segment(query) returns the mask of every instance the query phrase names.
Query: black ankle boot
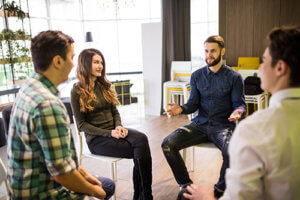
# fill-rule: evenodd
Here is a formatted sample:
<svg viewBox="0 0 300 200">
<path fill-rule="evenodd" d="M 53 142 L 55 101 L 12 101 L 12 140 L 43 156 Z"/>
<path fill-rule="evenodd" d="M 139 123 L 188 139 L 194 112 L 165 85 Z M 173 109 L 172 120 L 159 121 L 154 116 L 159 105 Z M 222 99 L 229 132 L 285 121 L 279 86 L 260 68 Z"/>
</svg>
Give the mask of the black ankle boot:
<svg viewBox="0 0 300 200">
<path fill-rule="evenodd" d="M 133 175 L 133 179 L 134 193 L 133 200 L 140 200 L 141 188 L 141 183 L 140 176 L 139 172 L 138 165 L 137 161 L 134 159 Z"/>
<path fill-rule="evenodd" d="M 141 159 L 134 159 L 135 163 L 136 166 L 137 164 L 139 174 L 140 176 L 140 200 L 153 200 L 152 191 L 152 165 L 151 160 L 149 161 L 148 162 Z"/>
<path fill-rule="evenodd" d="M 224 191 L 220 189 L 215 186 L 214 189 L 214 196 L 217 200 L 218 199 L 223 196 L 224 192 Z"/>
</svg>

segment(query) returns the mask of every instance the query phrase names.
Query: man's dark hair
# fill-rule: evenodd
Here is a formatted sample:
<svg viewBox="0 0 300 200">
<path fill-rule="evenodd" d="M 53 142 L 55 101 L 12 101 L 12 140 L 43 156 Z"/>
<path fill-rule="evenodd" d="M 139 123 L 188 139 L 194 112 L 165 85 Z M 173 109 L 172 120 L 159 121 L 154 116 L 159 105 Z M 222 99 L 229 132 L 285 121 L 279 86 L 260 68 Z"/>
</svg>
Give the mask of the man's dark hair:
<svg viewBox="0 0 300 200">
<path fill-rule="evenodd" d="M 60 31 L 55 31 L 47 30 L 49 31 L 44 31 L 39 33 L 38 35 L 31 39 L 31 47 L 32 59 L 34 64 L 34 68 L 36 72 L 43 72 L 47 70 L 51 63 L 53 58 L 57 55 L 61 56 L 64 59 L 66 59 L 66 55 L 68 50 L 68 46 L 74 42 L 73 38 L 65 34 Z"/>
<path fill-rule="evenodd" d="M 270 64 L 274 67 L 280 59 L 287 63 L 291 70 L 290 81 L 290 86 L 294 87 L 295 86 L 300 86 L 300 53 L 299 49 L 300 45 L 300 26 L 284 26 L 279 28 L 277 27 L 272 30 L 268 35 L 269 45 L 268 44 L 270 54 L 272 58 L 272 63 Z"/>
<path fill-rule="evenodd" d="M 222 37 L 217 35 L 214 35 L 209 37 L 205 40 L 204 44 L 207 43 L 217 43 L 221 50 L 222 49 L 225 47 L 225 43 L 223 38 Z"/>
</svg>

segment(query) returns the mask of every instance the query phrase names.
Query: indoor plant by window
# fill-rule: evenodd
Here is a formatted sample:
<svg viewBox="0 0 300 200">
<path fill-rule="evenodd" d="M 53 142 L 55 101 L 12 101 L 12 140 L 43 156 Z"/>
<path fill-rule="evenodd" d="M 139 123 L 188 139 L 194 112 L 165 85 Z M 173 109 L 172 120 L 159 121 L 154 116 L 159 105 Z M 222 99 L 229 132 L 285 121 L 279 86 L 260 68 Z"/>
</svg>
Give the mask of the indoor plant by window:
<svg viewBox="0 0 300 200">
<path fill-rule="evenodd" d="M 21 6 L 16 5 L 16 2 L 14 1 L 13 0 L 10 4 L 9 2 L 2 4 L 4 5 L 0 7 L 1 10 L 2 8 L 5 12 L 5 13 L 8 17 L 12 16 L 16 16 L 20 19 L 23 19 L 25 16 L 25 12 L 23 12 L 21 8 L 19 7 Z"/>
<path fill-rule="evenodd" d="M 13 83 L 17 83 L 21 79 L 25 79 L 31 74 L 32 70 L 32 66 L 30 52 L 28 47 L 29 45 L 30 35 L 26 34 L 24 30 L 13 31 L 5 27 L 0 34 L 0 46 L 2 55 L 2 59 L 0 59 L 0 64 L 9 65 L 10 71 L 12 73 L 7 73 L 5 66 L 4 65 L 5 72 L 5 76 L 8 83 L 11 79 Z M 28 17 L 28 14 L 24 13 L 21 9 L 21 7 L 15 4 L 15 0 L 10 3 L 4 3 L 1 7 L 5 14 L 5 21 L 7 17 L 17 17 L 23 21 L 24 17 Z"/>
<path fill-rule="evenodd" d="M 0 39 L 2 50 L 3 57 L 2 62 L 2 64 L 9 64 L 11 69 L 13 80 L 13 82 L 17 82 L 14 80 L 25 79 L 30 75 L 30 74 L 32 70 L 30 51 L 27 47 L 26 44 L 26 40 L 30 39 L 30 36 L 26 35 L 26 33 L 22 30 L 13 31 L 9 29 L 4 29 L 1 33 L 0 35 Z M 5 49 L 4 47 L 3 45 L 5 45 Z"/>
</svg>

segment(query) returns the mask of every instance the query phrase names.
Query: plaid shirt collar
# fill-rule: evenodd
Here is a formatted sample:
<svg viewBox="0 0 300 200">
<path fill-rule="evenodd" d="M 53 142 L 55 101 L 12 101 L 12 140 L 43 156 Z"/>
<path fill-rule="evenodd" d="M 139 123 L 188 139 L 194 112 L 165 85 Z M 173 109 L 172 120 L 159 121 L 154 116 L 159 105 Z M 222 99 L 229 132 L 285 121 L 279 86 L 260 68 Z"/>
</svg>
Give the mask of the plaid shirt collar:
<svg viewBox="0 0 300 200">
<path fill-rule="evenodd" d="M 43 75 L 39 73 L 35 72 L 34 74 L 33 72 L 32 78 L 33 78 L 40 81 L 43 84 L 48 88 L 50 92 L 56 96 L 60 96 L 60 92 L 58 90 L 54 85 L 48 78 Z"/>
</svg>

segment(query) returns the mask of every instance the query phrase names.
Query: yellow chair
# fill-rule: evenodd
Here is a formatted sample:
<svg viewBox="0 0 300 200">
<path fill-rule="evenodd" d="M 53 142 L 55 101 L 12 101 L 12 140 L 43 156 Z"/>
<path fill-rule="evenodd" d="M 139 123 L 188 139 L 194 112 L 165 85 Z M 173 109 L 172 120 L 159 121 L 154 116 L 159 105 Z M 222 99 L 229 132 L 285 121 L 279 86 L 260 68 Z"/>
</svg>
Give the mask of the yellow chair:
<svg viewBox="0 0 300 200">
<path fill-rule="evenodd" d="M 172 61 L 171 68 L 171 81 L 164 82 L 163 86 L 164 88 L 163 96 L 164 98 L 163 103 L 163 107 L 165 111 L 169 109 L 168 103 L 176 103 L 181 105 L 187 102 L 189 96 L 190 88 L 191 90 L 190 85 L 189 83 L 192 69 L 190 61 Z M 175 98 L 178 97 L 180 98 Z"/>
<path fill-rule="evenodd" d="M 238 60 L 238 69 L 258 69 L 260 64 L 260 60 L 259 57 L 239 57 Z"/>
</svg>

